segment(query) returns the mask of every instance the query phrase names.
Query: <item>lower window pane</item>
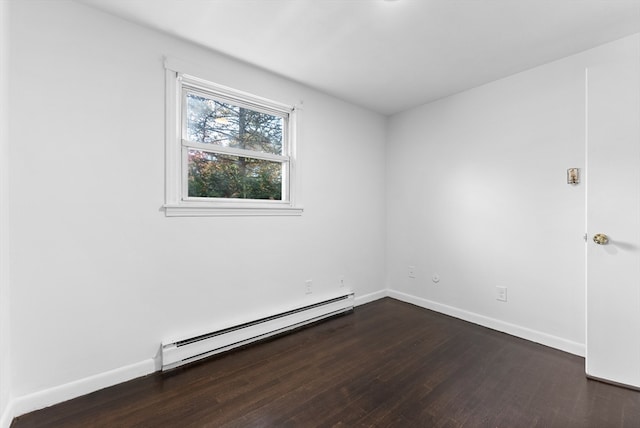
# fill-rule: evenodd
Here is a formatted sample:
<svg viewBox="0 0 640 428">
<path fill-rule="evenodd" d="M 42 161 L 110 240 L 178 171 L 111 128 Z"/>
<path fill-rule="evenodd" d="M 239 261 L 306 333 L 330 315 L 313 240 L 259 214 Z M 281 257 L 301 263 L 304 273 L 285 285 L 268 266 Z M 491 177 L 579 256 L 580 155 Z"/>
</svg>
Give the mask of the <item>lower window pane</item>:
<svg viewBox="0 0 640 428">
<path fill-rule="evenodd" d="M 273 200 L 282 200 L 282 163 L 258 159 L 212 153 L 195 150 L 188 150 L 188 193 L 189 197 L 248 199 Z"/>
</svg>

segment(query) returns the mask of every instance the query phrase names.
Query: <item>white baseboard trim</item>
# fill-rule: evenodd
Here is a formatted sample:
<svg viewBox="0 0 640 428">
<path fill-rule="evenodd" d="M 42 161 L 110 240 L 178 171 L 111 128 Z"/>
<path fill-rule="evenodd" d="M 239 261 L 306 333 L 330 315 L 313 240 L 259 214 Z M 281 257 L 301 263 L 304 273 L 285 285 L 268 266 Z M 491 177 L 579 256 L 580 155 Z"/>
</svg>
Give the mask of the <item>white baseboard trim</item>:
<svg viewBox="0 0 640 428">
<path fill-rule="evenodd" d="M 78 380 L 23 396 L 17 397 L 11 400 L 2 417 L 0 428 L 8 428 L 13 418 L 24 414 L 50 406 L 124 382 L 156 372 L 155 362 L 152 358 L 143 361 Z"/>
<path fill-rule="evenodd" d="M 356 295 L 354 303 L 355 306 L 359 306 L 388 296 L 387 291 L 389 290 L 381 290 L 379 291 L 360 296 Z"/>
<path fill-rule="evenodd" d="M 37 410 L 53 405 L 155 372 L 158 368 L 155 360 L 151 358 L 146 360 L 72 382 L 12 399 L 0 417 L 0 428 L 9 428 L 13 418 Z M 359 306 L 385 297 L 389 297 L 489 328 L 573 354 L 580 356 L 585 356 L 585 345 L 527 328 L 443 304 L 397 291 L 388 289 L 355 297 L 355 306 Z"/>
<path fill-rule="evenodd" d="M 15 417 L 75 398 L 121 383 L 150 374 L 159 370 L 156 360 L 148 359 L 143 361 L 65 384 L 15 398 L 10 401 L 0 418 L 0 428 L 8 428 Z M 355 307 L 387 296 L 386 290 L 381 290 L 376 292 L 356 297 L 354 301 Z"/>
<path fill-rule="evenodd" d="M 508 334 L 583 357 L 585 356 L 585 345 L 562 338 L 503 321 L 443 304 L 397 291 L 393 290 L 387 290 L 387 295 L 392 298 L 441 313 Z"/>
</svg>

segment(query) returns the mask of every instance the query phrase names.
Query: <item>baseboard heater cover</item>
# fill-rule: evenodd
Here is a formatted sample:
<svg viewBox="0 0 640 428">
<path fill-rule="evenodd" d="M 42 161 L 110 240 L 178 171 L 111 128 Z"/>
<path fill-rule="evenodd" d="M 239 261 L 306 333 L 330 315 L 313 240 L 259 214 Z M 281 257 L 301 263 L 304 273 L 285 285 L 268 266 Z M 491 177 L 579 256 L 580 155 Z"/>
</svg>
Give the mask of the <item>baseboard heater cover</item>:
<svg viewBox="0 0 640 428">
<path fill-rule="evenodd" d="M 200 335 L 162 343 L 162 370 L 165 371 L 260 340 L 330 317 L 351 311 L 354 307 L 354 294 L 352 293 L 334 298 L 245 323 L 220 330 Z"/>
</svg>

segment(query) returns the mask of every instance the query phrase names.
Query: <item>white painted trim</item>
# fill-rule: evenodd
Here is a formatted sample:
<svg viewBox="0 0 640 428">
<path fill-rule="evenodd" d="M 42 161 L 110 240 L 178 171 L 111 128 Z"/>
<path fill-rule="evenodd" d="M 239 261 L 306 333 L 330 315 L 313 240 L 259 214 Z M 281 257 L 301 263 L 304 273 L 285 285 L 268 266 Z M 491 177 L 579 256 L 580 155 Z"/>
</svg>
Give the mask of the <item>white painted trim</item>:
<svg viewBox="0 0 640 428">
<path fill-rule="evenodd" d="M 6 407 L 4 411 L 0 417 L 0 428 L 10 428 L 10 426 L 13 420 L 14 416 L 13 405 L 13 401 L 10 401 Z"/>
<path fill-rule="evenodd" d="M 388 296 L 388 290 L 380 290 L 375 292 L 360 296 L 356 295 L 354 305 L 357 306 L 363 305 Z"/>
<path fill-rule="evenodd" d="M 216 216 L 301 216 L 304 210 L 300 207 L 274 206 L 260 208 L 254 207 L 234 207 L 188 205 L 185 203 L 181 205 L 164 205 L 165 213 L 165 217 L 193 217 Z"/>
<path fill-rule="evenodd" d="M 198 93 L 208 98 L 218 100 L 235 104 L 243 107 L 262 112 L 267 114 L 276 115 L 286 118 L 294 110 L 294 106 L 279 102 L 226 86 L 215 83 L 209 80 L 203 79 L 185 72 L 179 69 L 174 70 L 182 79 L 182 85 L 194 90 L 189 92 Z"/>
<path fill-rule="evenodd" d="M 388 296 L 398 300 L 402 301 L 460 319 L 514 336 L 550 347 L 579 356 L 584 357 L 585 353 L 585 345 L 562 338 L 514 324 L 457 308 L 440 303 L 407 294 L 393 290 L 387 290 Z"/>
<path fill-rule="evenodd" d="M 590 358 L 586 355 L 586 350 L 588 346 L 589 329 L 588 314 L 589 291 L 588 284 L 588 237 L 588 231 L 589 219 L 588 215 L 589 199 L 589 113 L 589 67 L 585 67 L 584 74 L 584 97 L 585 102 L 584 119 L 584 170 L 582 175 L 584 184 L 584 238 L 585 242 L 584 249 L 584 289 L 585 295 L 584 302 L 584 318 L 585 340 L 585 373 L 589 378 L 589 366 Z"/>
<path fill-rule="evenodd" d="M 285 156 L 268 153 L 258 152 L 250 150 L 221 146 L 219 145 L 195 142 L 182 139 L 181 142 L 183 147 L 190 149 L 212 153 L 222 154 L 241 157 L 245 157 L 281 163 L 285 163 L 289 162 L 289 156 Z"/>
<path fill-rule="evenodd" d="M 143 361 L 115 369 L 71 382 L 15 398 L 9 404 L 7 410 L 2 418 L 2 428 L 9 425 L 3 425 L 8 421 L 10 425 L 12 419 L 21 415 L 66 401 L 75 398 L 121 383 L 150 374 L 156 371 L 155 359 L 148 359 Z"/>
<path fill-rule="evenodd" d="M 58 386 L 16 398 L 10 401 L 0 419 L 0 428 L 8 428 L 15 417 L 50 406 L 155 372 L 158 368 L 154 359 L 148 359 L 137 363 L 123 367 Z M 573 354 L 584 357 L 586 347 L 582 344 L 534 330 L 478 314 L 390 289 L 386 289 L 355 297 L 354 306 L 360 306 L 382 298 L 388 297 L 489 328 Z"/>
<path fill-rule="evenodd" d="M 299 216 L 303 214 L 303 209 L 297 205 L 296 170 L 296 154 L 301 106 L 285 104 L 215 83 L 206 79 L 193 76 L 197 74 L 206 77 L 206 74 L 193 73 L 189 70 L 203 70 L 198 67 L 173 58 L 164 58 L 165 77 L 165 202 L 163 206 L 166 217 L 243 216 Z M 183 139 L 185 102 L 184 90 L 202 91 L 209 97 L 281 117 L 286 121 L 286 130 L 282 155 L 277 155 L 187 141 Z M 211 198 L 192 198 L 188 196 L 187 185 L 187 151 L 191 148 L 208 152 L 248 157 L 282 163 L 283 168 L 282 187 L 283 208 L 271 201 L 251 200 L 234 200 Z M 197 201 L 200 206 L 190 204 Z"/>
<path fill-rule="evenodd" d="M 9 428 L 14 418 L 25 414 L 34 411 L 70 400 L 96 391 L 150 374 L 161 370 L 155 359 L 151 358 L 137 363 L 122 367 L 40 391 L 14 398 L 9 402 L 4 412 L 0 416 L 0 428 Z M 363 304 L 384 297 L 387 293 L 383 290 L 378 292 L 362 296 L 354 301 L 354 305 Z"/>
<path fill-rule="evenodd" d="M 11 21 L 10 17 L 12 5 L 2 0 L 0 4 L 0 237 L 0 299 L 0 352 L 2 356 L 0 360 L 0 427 L 9 426 L 11 422 L 8 413 L 11 404 L 12 378 L 11 327 L 11 297 L 10 274 L 11 262 L 9 239 L 10 224 L 9 213 L 9 195 L 10 191 L 9 178 L 10 163 L 9 159 L 10 133 L 10 108 L 9 93 L 11 76 L 9 76 L 11 49 L 12 45 L 9 39 Z"/>
<path fill-rule="evenodd" d="M 167 69 L 165 72 L 165 145 L 165 204 L 178 204 L 180 201 L 180 196 L 182 192 L 182 158 L 178 149 L 177 141 L 182 137 L 178 125 L 180 122 L 180 110 L 176 107 L 179 97 L 177 79 L 177 75 L 175 71 Z"/>
</svg>

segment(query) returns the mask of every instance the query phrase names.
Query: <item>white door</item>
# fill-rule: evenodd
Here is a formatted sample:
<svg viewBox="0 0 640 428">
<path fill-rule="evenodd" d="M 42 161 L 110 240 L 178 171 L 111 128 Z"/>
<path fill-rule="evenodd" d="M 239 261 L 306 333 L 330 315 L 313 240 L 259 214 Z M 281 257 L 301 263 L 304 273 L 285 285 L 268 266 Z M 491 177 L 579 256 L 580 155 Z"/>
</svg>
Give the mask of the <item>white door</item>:
<svg viewBox="0 0 640 428">
<path fill-rule="evenodd" d="M 586 175 L 587 197 L 587 240 L 586 245 L 587 267 L 587 292 L 586 371 L 588 376 L 640 388 L 640 54 L 640 38 L 636 37 L 615 55 L 615 59 L 595 64 L 587 68 L 587 166 Z M 596 244 L 593 239 L 595 234 L 604 234 L 609 238 L 606 244 Z"/>
</svg>

